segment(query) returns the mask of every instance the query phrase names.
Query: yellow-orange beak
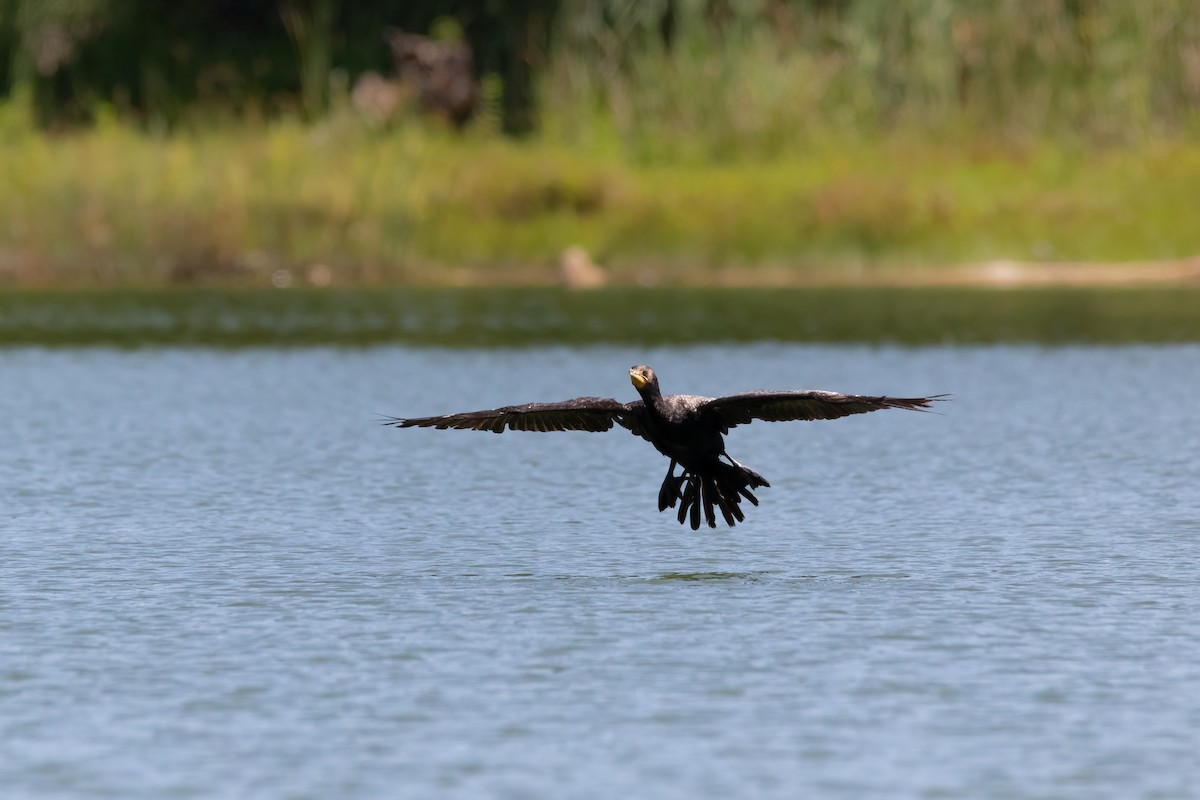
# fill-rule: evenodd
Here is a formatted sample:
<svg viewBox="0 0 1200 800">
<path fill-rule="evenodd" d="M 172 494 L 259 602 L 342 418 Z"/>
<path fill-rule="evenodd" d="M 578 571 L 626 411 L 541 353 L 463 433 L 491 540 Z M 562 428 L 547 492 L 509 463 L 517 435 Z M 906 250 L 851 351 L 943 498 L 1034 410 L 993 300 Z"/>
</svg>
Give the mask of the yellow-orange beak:
<svg viewBox="0 0 1200 800">
<path fill-rule="evenodd" d="M 647 378 L 641 372 L 631 369 L 629 374 L 630 374 L 631 381 L 635 388 L 639 390 L 645 386 L 648 382 Z"/>
</svg>

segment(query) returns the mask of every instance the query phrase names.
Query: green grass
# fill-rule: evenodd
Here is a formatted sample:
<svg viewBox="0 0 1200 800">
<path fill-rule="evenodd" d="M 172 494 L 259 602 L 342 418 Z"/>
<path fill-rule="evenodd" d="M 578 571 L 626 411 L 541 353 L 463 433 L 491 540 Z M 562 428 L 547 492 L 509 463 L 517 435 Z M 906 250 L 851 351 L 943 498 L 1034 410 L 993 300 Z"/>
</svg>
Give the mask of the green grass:
<svg viewBox="0 0 1200 800">
<path fill-rule="evenodd" d="M 1055 142 L 1012 144 L 970 138 L 949 142 L 902 131 L 887 136 L 827 140 L 806 150 L 726 162 L 641 157 L 612 138 L 585 143 L 548 133 L 539 140 L 513 143 L 481 127 L 461 137 L 411 121 L 386 131 L 372 130 L 344 112 L 314 126 L 285 121 L 267 125 L 233 124 L 156 136 L 110 119 L 87 131 L 48 137 L 31 129 L 11 103 L 0 107 L 0 286 L 140 286 L 189 285 L 270 286 L 273 278 L 300 284 L 329 277 L 333 286 L 554 282 L 557 257 L 568 245 L 582 245 L 622 283 L 711 282 L 718 270 L 749 278 L 764 268 L 818 281 L 852 273 L 936 270 L 939 265 L 995 259 L 1101 261 L 1168 259 L 1200 254 L 1194 187 L 1200 186 L 1200 142 L 1163 139 L 1114 148 Z"/>
</svg>

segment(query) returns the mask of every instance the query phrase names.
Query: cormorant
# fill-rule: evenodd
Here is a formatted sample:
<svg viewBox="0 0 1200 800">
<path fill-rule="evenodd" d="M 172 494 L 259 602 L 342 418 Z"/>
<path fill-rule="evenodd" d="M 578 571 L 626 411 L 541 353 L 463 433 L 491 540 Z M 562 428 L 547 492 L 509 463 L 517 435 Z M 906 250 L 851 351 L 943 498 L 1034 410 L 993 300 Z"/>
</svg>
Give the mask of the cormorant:
<svg viewBox="0 0 1200 800">
<path fill-rule="evenodd" d="M 506 429 L 528 431 L 608 431 L 615 423 L 650 442 L 671 461 L 659 493 L 659 511 L 679 505 L 678 518 L 681 525 L 690 517 L 691 529 L 699 529 L 702 508 L 709 527 L 716 527 L 716 509 L 730 527 L 745 519 L 739 504 L 743 498 L 758 506 L 753 490 L 770 485 L 765 478 L 727 455 L 723 439 L 732 427 L 754 421 L 826 420 L 885 409 L 929 410 L 931 402 L 943 399 L 945 395 L 910 398 L 859 396 L 819 390 L 770 391 L 759 390 L 716 398 L 687 395 L 662 395 L 657 377 L 651 367 L 639 365 L 630 368 L 630 379 L 642 399 L 626 404 L 610 398 L 584 397 L 553 403 L 534 403 L 424 418 L 388 418 L 384 425 L 489 431 L 498 434 Z M 676 465 L 683 467 L 680 475 L 675 474 Z"/>
</svg>

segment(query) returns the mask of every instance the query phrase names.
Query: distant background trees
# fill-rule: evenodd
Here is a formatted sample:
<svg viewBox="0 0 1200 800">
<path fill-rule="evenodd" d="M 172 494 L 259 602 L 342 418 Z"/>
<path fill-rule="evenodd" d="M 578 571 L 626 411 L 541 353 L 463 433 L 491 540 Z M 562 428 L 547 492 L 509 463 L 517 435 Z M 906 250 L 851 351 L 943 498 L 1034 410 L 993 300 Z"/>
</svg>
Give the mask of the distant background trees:
<svg viewBox="0 0 1200 800">
<path fill-rule="evenodd" d="M 425 34 L 441 19 L 472 46 L 477 71 L 500 77 L 505 130 L 523 132 L 532 126 L 532 68 L 544 55 L 557 3 L 481 0 L 143 0 L 0 0 L 0 98 L 28 86 L 42 125 L 86 122 L 98 102 L 114 106 L 119 113 L 137 115 L 157 124 L 172 124 L 193 110 L 260 116 L 296 111 L 313 117 L 325 111 L 333 81 L 349 82 L 364 71 L 394 72 L 385 31 L 392 27 Z"/>
<path fill-rule="evenodd" d="M 650 127 L 668 140 L 710 123 L 729 128 L 723 135 L 741 141 L 748 135 L 769 150 L 771 138 L 806 128 L 814 117 L 838 120 L 850 128 L 886 130 L 897 124 L 1083 130 L 1102 138 L 1151 131 L 1192 129 L 1200 106 L 1200 4 L 1193 0 L 598 0 L 42 0 L 0 0 L 0 98 L 26 92 L 43 127 L 87 123 L 101 106 L 159 127 L 214 113 L 241 118 L 324 114 L 332 92 L 343 91 L 366 71 L 395 72 L 384 33 L 390 26 L 421 34 L 460 37 L 472 47 L 476 72 L 490 81 L 492 110 L 504 132 L 520 134 L 536 128 L 540 110 L 556 104 L 582 125 L 597 111 L 628 136 Z"/>
</svg>

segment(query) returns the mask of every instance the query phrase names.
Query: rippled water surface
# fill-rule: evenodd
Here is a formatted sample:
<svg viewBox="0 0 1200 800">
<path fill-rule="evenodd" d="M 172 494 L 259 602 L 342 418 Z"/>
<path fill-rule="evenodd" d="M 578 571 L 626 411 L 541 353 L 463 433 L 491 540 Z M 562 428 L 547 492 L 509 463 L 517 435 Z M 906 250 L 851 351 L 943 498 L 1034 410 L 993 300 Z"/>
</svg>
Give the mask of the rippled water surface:
<svg viewBox="0 0 1200 800">
<path fill-rule="evenodd" d="M 6 797 L 929 797 L 1193 798 L 1200 781 L 1200 347 L 1188 346 L 1088 348 L 740 346 L 644 350 L 618 348 L 457 351 L 429 349 L 154 350 L 0 350 L 0 783 Z M 761 386 L 896 394 L 954 392 L 942 415 L 886 412 L 832 422 L 750 425 L 732 433 L 730 452 L 772 480 L 742 527 L 692 532 L 654 509 L 665 460 L 630 434 L 489 434 L 380 428 L 374 413 L 428 414 L 584 394 L 633 398 L 625 370 L 635 361 L 655 365 L 667 390 L 713 394 Z"/>
</svg>

